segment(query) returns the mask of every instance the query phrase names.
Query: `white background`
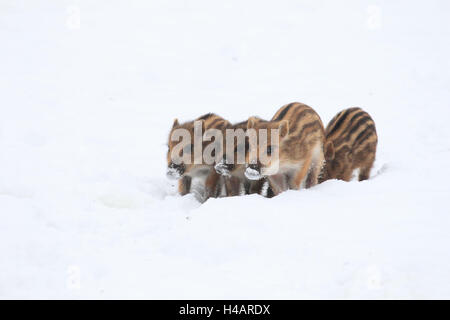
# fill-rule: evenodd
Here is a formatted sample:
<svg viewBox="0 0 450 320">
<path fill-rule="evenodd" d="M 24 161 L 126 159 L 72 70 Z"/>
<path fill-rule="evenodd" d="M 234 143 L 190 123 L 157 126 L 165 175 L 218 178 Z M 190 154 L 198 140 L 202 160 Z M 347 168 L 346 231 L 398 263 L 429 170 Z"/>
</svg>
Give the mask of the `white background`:
<svg viewBox="0 0 450 320">
<path fill-rule="evenodd" d="M 38 1 L 0 0 L 0 298 L 446 298 L 450 298 L 450 186 L 450 132 L 449 125 L 450 36 L 449 1 L 180 1 Z M 297 100 L 313 107 L 326 124 L 339 110 L 356 105 L 366 109 L 375 120 L 379 136 L 378 156 L 371 180 L 362 183 L 330 181 L 308 190 L 289 191 L 271 200 L 256 195 L 210 200 L 201 206 L 192 196 L 180 197 L 165 176 L 167 137 L 174 118 L 186 121 L 212 111 L 235 123 L 254 115 L 269 119 L 280 106 Z"/>
</svg>

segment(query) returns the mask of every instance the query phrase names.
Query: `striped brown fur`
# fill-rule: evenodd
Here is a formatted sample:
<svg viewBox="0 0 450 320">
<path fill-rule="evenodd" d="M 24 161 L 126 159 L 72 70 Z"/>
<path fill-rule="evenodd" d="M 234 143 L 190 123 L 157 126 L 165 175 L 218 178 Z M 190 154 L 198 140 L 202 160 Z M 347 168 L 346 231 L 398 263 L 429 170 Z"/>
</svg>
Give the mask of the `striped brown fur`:
<svg viewBox="0 0 450 320">
<path fill-rule="evenodd" d="M 248 128 L 253 128 L 257 131 L 261 129 L 268 129 L 267 136 L 267 142 L 268 148 L 274 152 L 278 151 L 279 155 L 278 172 L 271 173 L 271 168 L 276 167 L 276 163 L 271 160 L 265 166 L 260 163 L 257 164 L 257 168 L 264 176 L 264 171 L 268 172 L 269 180 L 271 175 L 276 175 L 281 174 L 285 176 L 288 185 L 290 189 L 299 189 L 303 185 L 308 188 L 316 184 L 324 162 L 323 146 L 325 139 L 324 128 L 321 120 L 318 114 L 310 107 L 301 103 L 295 102 L 286 105 L 279 109 L 269 122 L 262 122 L 252 118 L 249 119 Z M 280 139 L 276 145 L 271 145 L 271 129 L 280 129 Z M 250 160 L 247 154 L 247 164 Z"/>
<path fill-rule="evenodd" d="M 204 184 L 204 193 L 202 196 L 204 201 L 210 197 L 217 197 L 220 193 L 221 183 L 221 178 L 214 169 L 214 164 L 210 165 L 204 162 L 203 157 L 198 159 L 194 159 L 194 121 L 201 121 L 203 135 L 207 129 L 217 129 L 224 132 L 226 128 L 230 126 L 229 122 L 216 114 L 208 113 L 192 121 L 188 121 L 181 124 L 175 118 L 169 137 L 167 158 L 168 168 L 174 167 L 171 157 L 172 149 L 180 142 L 176 141 L 171 141 L 171 136 L 175 129 L 185 129 L 190 132 L 191 140 L 191 148 L 190 155 L 191 159 L 190 163 L 183 163 L 180 165 L 176 165 L 176 168 L 180 170 L 181 176 L 178 183 L 178 190 L 181 195 L 184 195 L 191 192 L 191 184 L 192 178 L 201 175 L 207 175 Z M 208 141 L 203 141 L 203 150 L 210 142 Z M 194 163 L 196 160 L 200 163 L 198 164 Z"/>
<path fill-rule="evenodd" d="M 226 153 L 224 154 L 222 163 L 216 167 L 217 173 L 224 175 L 225 191 L 227 196 L 235 196 L 256 193 L 260 193 L 262 186 L 262 182 L 248 180 L 245 176 L 245 163 L 238 163 L 238 152 L 242 152 L 243 157 L 245 161 L 245 154 L 248 149 L 248 139 L 246 136 L 244 145 L 239 145 L 239 141 L 235 137 L 233 144 L 233 163 L 228 163 L 226 157 Z M 247 129 L 248 120 L 231 125 L 228 129 L 235 130 L 243 129 L 244 133 Z M 226 143 L 225 145 L 225 151 L 226 149 Z M 261 121 L 265 120 L 259 119 Z"/>
<path fill-rule="evenodd" d="M 321 179 L 321 181 L 332 179 L 338 179 L 346 181 L 350 181 L 352 177 L 354 170 L 359 169 L 358 181 L 369 179 L 371 169 L 375 160 L 377 144 L 378 140 L 374 121 L 369 114 L 360 108 L 355 107 L 346 109 L 340 112 L 329 122 L 325 133 L 326 137 L 325 154 L 326 162 Z"/>
</svg>

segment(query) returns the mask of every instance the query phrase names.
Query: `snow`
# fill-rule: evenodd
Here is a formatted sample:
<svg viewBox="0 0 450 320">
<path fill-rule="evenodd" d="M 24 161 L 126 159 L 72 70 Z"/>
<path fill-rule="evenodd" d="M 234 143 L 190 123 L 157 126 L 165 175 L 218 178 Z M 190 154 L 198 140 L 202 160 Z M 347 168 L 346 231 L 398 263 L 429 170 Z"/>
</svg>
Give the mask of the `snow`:
<svg viewBox="0 0 450 320">
<path fill-rule="evenodd" d="M 246 178 L 250 180 L 260 180 L 262 177 L 259 171 L 255 169 L 253 169 L 249 167 L 249 168 L 246 169 L 245 174 Z"/>
<path fill-rule="evenodd" d="M 449 84 L 450 78 L 450 26 L 447 15 L 450 5 L 447 1 L 347 1 L 344 7 L 333 1 L 223 1 L 43 1 L 3 0 L 0 4 L 0 88 L 1 92 L 0 143 L 0 298 L 88 298 L 169 298 L 176 299 L 251 298 L 258 299 L 333 298 L 417 299 L 450 298 L 450 212 L 448 208 L 450 172 Z M 351 106 L 361 106 L 374 117 L 379 137 L 377 160 L 370 180 L 363 182 L 329 181 L 308 190 L 288 191 L 270 200 L 257 195 L 207 200 L 202 206 L 193 195 L 177 196 L 175 183 L 166 178 L 166 141 L 173 119 L 191 120 L 206 112 L 215 112 L 234 123 L 255 115 L 269 119 L 281 105 L 298 100 L 314 107 L 326 124 L 338 111 Z"/>
</svg>

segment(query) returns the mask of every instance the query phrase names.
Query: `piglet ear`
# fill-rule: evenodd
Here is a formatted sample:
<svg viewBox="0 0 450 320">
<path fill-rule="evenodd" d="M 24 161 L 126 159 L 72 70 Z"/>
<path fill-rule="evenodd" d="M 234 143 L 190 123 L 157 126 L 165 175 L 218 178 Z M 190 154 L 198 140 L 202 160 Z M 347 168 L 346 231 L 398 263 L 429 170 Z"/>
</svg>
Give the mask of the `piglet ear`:
<svg viewBox="0 0 450 320">
<path fill-rule="evenodd" d="M 333 142 L 329 141 L 325 143 L 324 151 L 325 155 L 325 157 L 326 161 L 330 161 L 334 159 L 335 155 L 335 151 Z"/>
<path fill-rule="evenodd" d="M 179 124 L 179 123 L 177 118 L 175 118 L 173 124 L 172 128 L 173 128 L 180 125 Z"/>
<path fill-rule="evenodd" d="M 247 129 L 251 129 L 255 127 L 256 121 L 255 117 L 250 117 L 247 122 Z"/>
<path fill-rule="evenodd" d="M 288 120 L 282 120 L 280 123 L 278 128 L 279 130 L 280 137 L 282 138 L 286 137 L 289 133 L 289 124 Z"/>
</svg>

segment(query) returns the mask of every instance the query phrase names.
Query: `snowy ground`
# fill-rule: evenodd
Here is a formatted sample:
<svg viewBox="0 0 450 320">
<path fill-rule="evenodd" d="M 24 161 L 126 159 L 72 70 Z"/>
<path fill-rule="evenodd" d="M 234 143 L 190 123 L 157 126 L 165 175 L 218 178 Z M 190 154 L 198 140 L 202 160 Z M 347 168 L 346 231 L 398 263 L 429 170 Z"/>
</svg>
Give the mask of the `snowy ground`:
<svg viewBox="0 0 450 320">
<path fill-rule="evenodd" d="M 450 167 L 450 90 L 449 1 L 346 1 L 342 8 L 334 1 L 206 1 L 31 1 L 1 0 L 0 5 L 0 253 L 0 298 L 437 298 L 450 298 Z M 289 191 L 271 200 L 256 195 L 213 200 L 201 205 L 190 196 L 180 197 L 165 176 L 166 139 L 174 117 L 187 121 L 211 110 L 234 122 L 255 114 L 268 119 L 282 104 L 298 100 L 314 107 L 326 124 L 340 109 L 360 105 L 375 118 L 379 135 L 379 152 L 372 179 L 363 183 L 330 181 L 309 190 Z"/>
</svg>

